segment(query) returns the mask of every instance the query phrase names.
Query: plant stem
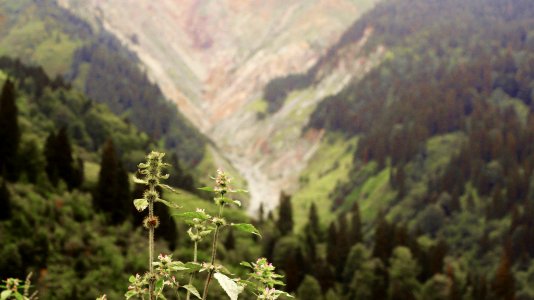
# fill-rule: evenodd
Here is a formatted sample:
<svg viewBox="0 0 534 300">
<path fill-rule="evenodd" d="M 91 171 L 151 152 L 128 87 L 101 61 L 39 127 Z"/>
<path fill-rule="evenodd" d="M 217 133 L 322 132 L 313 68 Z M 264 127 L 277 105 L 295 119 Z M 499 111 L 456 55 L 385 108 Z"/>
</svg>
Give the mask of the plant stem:
<svg viewBox="0 0 534 300">
<path fill-rule="evenodd" d="M 206 300 L 210 282 L 212 278 L 214 271 L 214 269 L 213 269 L 216 256 L 218 237 L 220 226 L 218 223 L 215 230 L 214 237 L 212 245 L 212 251 L 210 267 L 206 281 L 204 287 L 203 295 L 202 300 Z M 223 206 L 224 205 L 220 205 L 219 210 L 219 214 L 218 218 L 222 218 Z"/>
<path fill-rule="evenodd" d="M 155 300 L 155 293 L 154 289 L 155 281 L 153 268 L 154 244 L 154 226 L 149 226 L 149 275 L 150 273 L 149 282 L 149 299 L 151 300 Z M 154 217 L 153 206 L 153 201 L 149 201 L 149 219 L 152 219 Z M 155 186 L 151 184 L 149 187 L 150 191 L 153 192 L 155 191 Z"/>
<path fill-rule="evenodd" d="M 196 240 L 194 243 L 194 258 L 193 262 L 197 263 L 197 246 L 198 244 Z M 188 284 L 191 285 L 193 279 L 194 273 L 191 273 Z M 188 290 L 187 289 L 186 300 L 189 300 L 190 298 L 190 291 Z M 198 234 L 198 229 L 197 232 Z"/>
</svg>

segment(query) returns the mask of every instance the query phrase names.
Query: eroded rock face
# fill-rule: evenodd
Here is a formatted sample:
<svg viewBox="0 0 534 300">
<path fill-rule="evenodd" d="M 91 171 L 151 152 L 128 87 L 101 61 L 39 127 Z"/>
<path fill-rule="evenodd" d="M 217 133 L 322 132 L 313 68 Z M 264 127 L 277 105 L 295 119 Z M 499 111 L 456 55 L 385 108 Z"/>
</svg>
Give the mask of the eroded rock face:
<svg viewBox="0 0 534 300">
<path fill-rule="evenodd" d="M 298 1 L 276 0 L 220 0 L 216 1 L 198 0 L 130 0 L 126 1 L 108 0 L 57 0 L 61 5 L 74 11 L 83 17 L 100 22 L 140 57 L 150 76 L 159 85 L 166 96 L 177 104 L 179 108 L 199 129 L 212 138 L 224 155 L 229 158 L 248 181 L 252 200 L 248 210 L 253 211 L 264 201 L 268 209 L 275 206 L 281 189 L 293 189 L 297 177 L 321 139 L 322 132 L 301 132 L 315 106 L 323 97 L 339 90 L 351 78 L 350 71 L 359 70 L 363 73 L 372 63 L 367 60 L 352 63 L 358 58 L 344 54 L 349 61 L 337 64 L 322 74 L 318 84 L 291 97 L 280 111 L 263 119 L 258 118 L 250 104 L 261 98 L 264 87 L 272 78 L 307 71 L 330 46 L 336 42 L 342 33 L 367 7 L 350 0 L 302 0 Z"/>
</svg>

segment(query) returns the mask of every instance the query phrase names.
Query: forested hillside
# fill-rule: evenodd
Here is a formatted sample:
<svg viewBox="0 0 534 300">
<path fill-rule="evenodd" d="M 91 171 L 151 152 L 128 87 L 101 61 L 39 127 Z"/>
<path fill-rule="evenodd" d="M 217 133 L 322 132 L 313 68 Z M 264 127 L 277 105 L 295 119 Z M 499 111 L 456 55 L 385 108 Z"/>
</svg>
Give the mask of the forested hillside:
<svg viewBox="0 0 534 300">
<path fill-rule="evenodd" d="M 0 60 L 0 139 L 5 142 L 0 143 L 0 275 L 2 281 L 9 277 L 25 278 L 32 271 L 32 290 L 38 290 L 40 299 L 94 299 L 105 292 L 111 300 L 123 298 L 131 274 L 144 272 L 148 256 L 141 225 L 142 215 L 135 211 L 132 200 L 140 197 L 141 188 L 130 183 L 131 173 L 149 150 L 159 147 L 134 126 L 115 115 L 105 106 L 87 98 L 60 79 L 51 80 L 41 67 L 28 66 L 3 56 Z M 156 248 L 159 253 L 177 253 L 176 258 L 191 260 L 191 254 L 183 223 L 179 225 L 170 215 L 171 211 L 163 206 L 154 210 L 162 222 L 156 232 L 158 239 Z M 179 195 L 165 193 L 163 197 L 188 209 L 203 208 L 210 212 L 215 211 L 215 206 L 188 191 L 195 191 L 191 176 L 182 169 L 176 157 L 171 155 L 168 160 L 173 165 L 167 169 L 172 175 L 168 182 L 181 189 Z M 231 246 L 220 257 L 235 264 L 238 257 L 253 260 L 260 247 L 250 246 L 246 251 L 234 252 L 235 246 Z M 242 212 L 228 210 L 229 220 L 242 222 L 248 218 Z M 231 243 L 252 243 L 250 236 L 230 235 Z M 200 250 L 198 256 L 203 259 L 209 255 L 207 250 Z M 221 295 L 221 290 L 214 290 L 216 295 Z"/>
<path fill-rule="evenodd" d="M 15 1 L 9 0 L 0 2 L 0 54 L 18 58 L 26 63 L 39 64 L 50 77 L 63 77 L 77 89 L 96 101 L 107 104 L 112 111 L 133 124 L 148 135 L 151 140 L 160 143 L 164 147 L 177 152 L 179 158 L 189 166 L 194 166 L 201 161 L 204 153 L 205 138 L 182 116 L 172 104 L 167 102 L 158 87 L 149 81 L 139 65 L 139 61 L 136 56 L 126 50 L 115 37 L 109 34 L 98 24 L 91 25 L 58 6 L 54 0 L 36 1 L 29 0 Z"/>
<path fill-rule="evenodd" d="M 357 204 L 361 210 L 364 232 L 364 246 L 353 246 L 346 264 L 356 263 L 360 266 L 339 281 L 349 283 L 340 291 L 350 299 L 410 299 L 433 295 L 434 299 L 514 299 L 531 299 L 534 295 L 530 285 L 534 271 L 534 200 L 532 172 L 534 164 L 533 90 L 534 84 L 534 7 L 530 1 L 408 1 L 396 0 L 382 3 L 366 14 L 347 31 L 329 55 L 348 44 L 357 42 L 367 29 L 373 33 L 365 47 L 369 52 L 382 44 L 387 50 L 382 63 L 362 79 L 354 82 L 338 94 L 323 100 L 312 116 L 308 127 L 342 133 L 347 138 L 355 138 L 359 141 L 353 151 L 353 167 L 348 180 L 339 183 L 335 193 L 331 194 L 331 210 L 348 211 Z M 329 233 L 348 227 L 343 220 L 331 224 Z M 347 243 L 339 239 L 327 242 L 344 248 Z M 420 250 L 439 247 L 422 256 Z M 370 266 L 372 258 L 377 259 L 378 265 Z"/>
</svg>

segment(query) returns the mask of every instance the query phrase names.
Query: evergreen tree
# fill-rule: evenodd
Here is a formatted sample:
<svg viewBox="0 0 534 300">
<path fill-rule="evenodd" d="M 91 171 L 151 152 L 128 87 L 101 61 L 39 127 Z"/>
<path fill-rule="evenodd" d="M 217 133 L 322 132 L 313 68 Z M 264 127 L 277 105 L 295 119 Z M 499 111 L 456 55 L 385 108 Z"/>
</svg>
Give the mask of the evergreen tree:
<svg viewBox="0 0 534 300">
<path fill-rule="evenodd" d="M 339 223 L 337 235 L 336 240 L 336 246 L 338 254 L 338 258 L 336 268 L 336 273 L 338 274 L 338 278 L 341 279 L 343 270 L 350 250 L 350 247 L 348 239 L 348 233 L 347 231 L 348 227 L 347 223 L 347 219 L 345 215 L 344 215 L 339 218 Z"/>
<path fill-rule="evenodd" d="M 320 224 L 319 217 L 317 212 L 317 208 L 314 201 L 312 203 L 309 210 L 308 222 L 308 226 L 311 233 L 315 235 L 315 237 L 319 239 L 321 235 L 320 232 Z"/>
<path fill-rule="evenodd" d="M 401 246 L 394 249 L 393 254 L 390 260 L 389 277 L 389 284 L 388 293 L 389 299 L 410 300 L 415 300 L 419 290 L 420 290 L 420 284 L 417 279 L 420 269 L 416 261 L 413 257 L 409 249 Z"/>
<path fill-rule="evenodd" d="M 352 208 L 351 213 L 351 228 L 350 233 L 349 242 L 351 246 L 361 242 L 363 241 L 362 228 L 360 213 L 359 206 L 357 202 L 355 202 Z"/>
<path fill-rule="evenodd" d="M 327 255 L 326 259 L 329 264 L 335 267 L 338 265 L 339 258 L 339 254 L 337 244 L 337 237 L 338 235 L 336 226 L 334 222 L 331 222 L 329 228 L 328 227 L 327 244 Z"/>
<path fill-rule="evenodd" d="M 47 176 L 52 185 L 57 186 L 59 178 L 57 167 L 57 162 L 58 156 L 56 152 L 57 151 L 55 143 L 56 139 L 54 132 L 50 132 L 45 142 L 44 155 L 46 160 L 45 169 Z"/>
<path fill-rule="evenodd" d="M 515 280 L 511 268 L 511 264 L 509 256 L 508 251 L 504 251 L 503 255 L 501 257 L 499 265 L 496 271 L 495 277 L 493 281 L 491 286 L 493 293 L 501 299 L 507 300 L 511 300 L 515 299 Z"/>
<path fill-rule="evenodd" d="M 74 176 L 74 170 L 73 166 L 74 162 L 72 155 L 72 149 L 69 138 L 67 132 L 67 128 L 64 126 L 60 128 L 60 129 L 57 135 L 56 135 L 54 144 L 55 152 L 56 157 L 55 160 L 57 171 L 59 177 L 64 180 L 70 190 L 75 187 L 76 180 Z"/>
<path fill-rule="evenodd" d="M 0 220 L 6 220 L 10 218 L 11 216 L 11 197 L 5 181 L 5 179 L 2 180 L 2 184 L 0 187 Z"/>
<path fill-rule="evenodd" d="M 277 223 L 278 228 L 282 235 L 286 235 L 292 232 L 293 228 L 293 217 L 292 210 L 291 197 L 282 192 L 280 196 L 279 217 Z"/>
<path fill-rule="evenodd" d="M 129 196 L 130 194 L 128 176 L 117 156 L 114 145 L 111 139 L 108 139 L 102 150 L 102 157 L 98 182 L 95 193 L 94 194 L 93 201 L 96 208 L 109 214 L 112 222 L 116 224 L 125 220 L 128 215 L 130 205 Z"/>
<path fill-rule="evenodd" d="M 13 181 L 17 179 L 18 175 L 18 169 L 16 163 L 17 153 L 20 141 L 20 132 L 18 124 L 18 110 L 15 102 L 16 94 L 14 83 L 9 79 L 7 79 L 2 89 L 2 92 L 0 96 L 0 173 L 4 172 L 6 178 Z"/>
<path fill-rule="evenodd" d="M 117 185 L 115 188 L 115 200 L 116 204 L 112 214 L 112 219 L 114 223 L 119 223 L 123 221 L 128 217 L 129 213 L 129 209 L 132 204 L 130 200 L 130 185 L 129 178 L 128 174 L 123 165 L 121 161 L 118 161 L 117 172 L 117 177 L 116 181 Z"/>
<path fill-rule="evenodd" d="M 322 295 L 321 288 L 318 281 L 312 276 L 308 275 L 307 274 L 297 290 L 297 293 L 298 299 L 305 300 L 314 300 L 321 299 Z"/>
<path fill-rule="evenodd" d="M 235 248 L 235 242 L 236 244 L 235 237 L 233 231 L 234 230 L 229 230 L 229 231 L 224 242 L 225 249 L 230 250 L 236 249 Z"/>
</svg>

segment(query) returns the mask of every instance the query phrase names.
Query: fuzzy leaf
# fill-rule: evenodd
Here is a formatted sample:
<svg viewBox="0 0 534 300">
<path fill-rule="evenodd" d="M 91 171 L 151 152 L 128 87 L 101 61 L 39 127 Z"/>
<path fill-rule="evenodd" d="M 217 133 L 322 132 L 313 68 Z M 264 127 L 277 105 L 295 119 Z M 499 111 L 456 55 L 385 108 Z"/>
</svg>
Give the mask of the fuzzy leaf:
<svg viewBox="0 0 534 300">
<path fill-rule="evenodd" d="M 241 201 L 237 200 L 233 200 L 233 203 L 240 207 L 241 205 Z"/>
<path fill-rule="evenodd" d="M 230 298 L 232 300 L 237 300 L 239 293 L 243 292 L 243 287 L 240 286 L 234 281 L 225 275 L 218 272 L 214 274 L 214 278 L 218 281 L 220 285 L 225 291 Z"/>
<path fill-rule="evenodd" d="M 142 179 L 140 179 L 135 176 L 133 176 L 133 179 L 134 183 L 143 184 L 145 184 L 146 186 L 147 183 L 148 182 Z"/>
<path fill-rule="evenodd" d="M 237 229 L 244 232 L 255 234 L 261 237 L 261 235 L 258 229 L 253 226 L 252 224 L 244 223 L 239 223 L 235 224 L 233 223 L 230 225 Z"/>
<path fill-rule="evenodd" d="M 172 216 L 176 216 L 180 218 L 185 218 L 183 219 L 191 220 L 196 218 L 199 219 L 204 220 L 208 219 L 208 215 L 206 213 L 202 212 L 183 212 L 185 213 L 172 214 Z"/>
<path fill-rule="evenodd" d="M 171 208 L 181 208 L 180 206 L 174 203 L 161 199 L 157 199 L 156 202 L 158 202 L 162 203 Z"/>
<path fill-rule="evenodd" d="M 192 262 L 188 262 L 184 265 L 189 269 L 190 272 L 195 272 L 201 269 L 202 268 L 201 264 Z"/>
<path fill-rule="evenodd" d="M 136 199 L 133 201 L 134 205 L 139 212 L 140 212 L 147 208 L 148 206 L 148 201 L 146 199 L 142 198 L 140 199 Z"/>
<path fill-rule="evenodd" d="M 24 299 L 23 295 L 18 292 L 15 292 L 14 295 L 16 300 L 24 300 Z"/>
<path fill-rule="evenodd" d="M 160 182 L 159 186 L 170 191 L 174 193 L 177 193 L 178 195 L 178 193 L 175 189 L 170 186 L 166 184 L 161 184 Z M 165 179 L 167 178 L 162 178 Z"/>
<path fill-rule="evenodd" d="M 212 187 L 202 187 L 197 189 L 210 192 L 213 192 L 214 191 Z"/>
<path fill-rule="evenodd" d="M 137 294 L 135 290 L 129 290 L 129 291 L 125 293 L 125 295 L 126 299 L 130 299 L 130 298 L 135 296 Z"/>
<path fill-rule="evenodd" d="M 232 190 L 232 192 L 237 193 L 248 193 L 248 191 L 243 189 L 238 189 L 236 190 Z"/>
<path fill-rule="evenodd" d="M 243 261 L 239 264 L 246 267 L 253 268 L 253 267 L 249 262 Z"/>
<path fill-rule="evenodd" d="M 186 289 L 188 291 L 199 299 L 201 299 L 201 297 L 198 291 L 193 285 L 190 284 L 182 286 L 182 288 Z"/>
<path fill-rule="evenodd" d="M 145 163 L 139 163 L 138 166 L 138 168 L 143 169 L 148 167 L 149 165 Z"/>
<path fill-rule="evenodd" d="M 160 278 L 160 279 L 156 281 L 155 286 L 155 290 L 158 291 L 162 290 L 164 281 L 163 278 Z"/>
<path fill-rule="evenodd" d="M 131 275 L 129 278 L 129 282 L 131 283 L 135 282 L 135 276 Z"/>
<path fill-rule="evenodd" d="M 8 299 L 12 293 L 12 291 L 10 290 L 4 290 L 6 291 L 2 291 L 2 293 L 0 295 L 0 299 L 3 300 Z"/>
</svg>

